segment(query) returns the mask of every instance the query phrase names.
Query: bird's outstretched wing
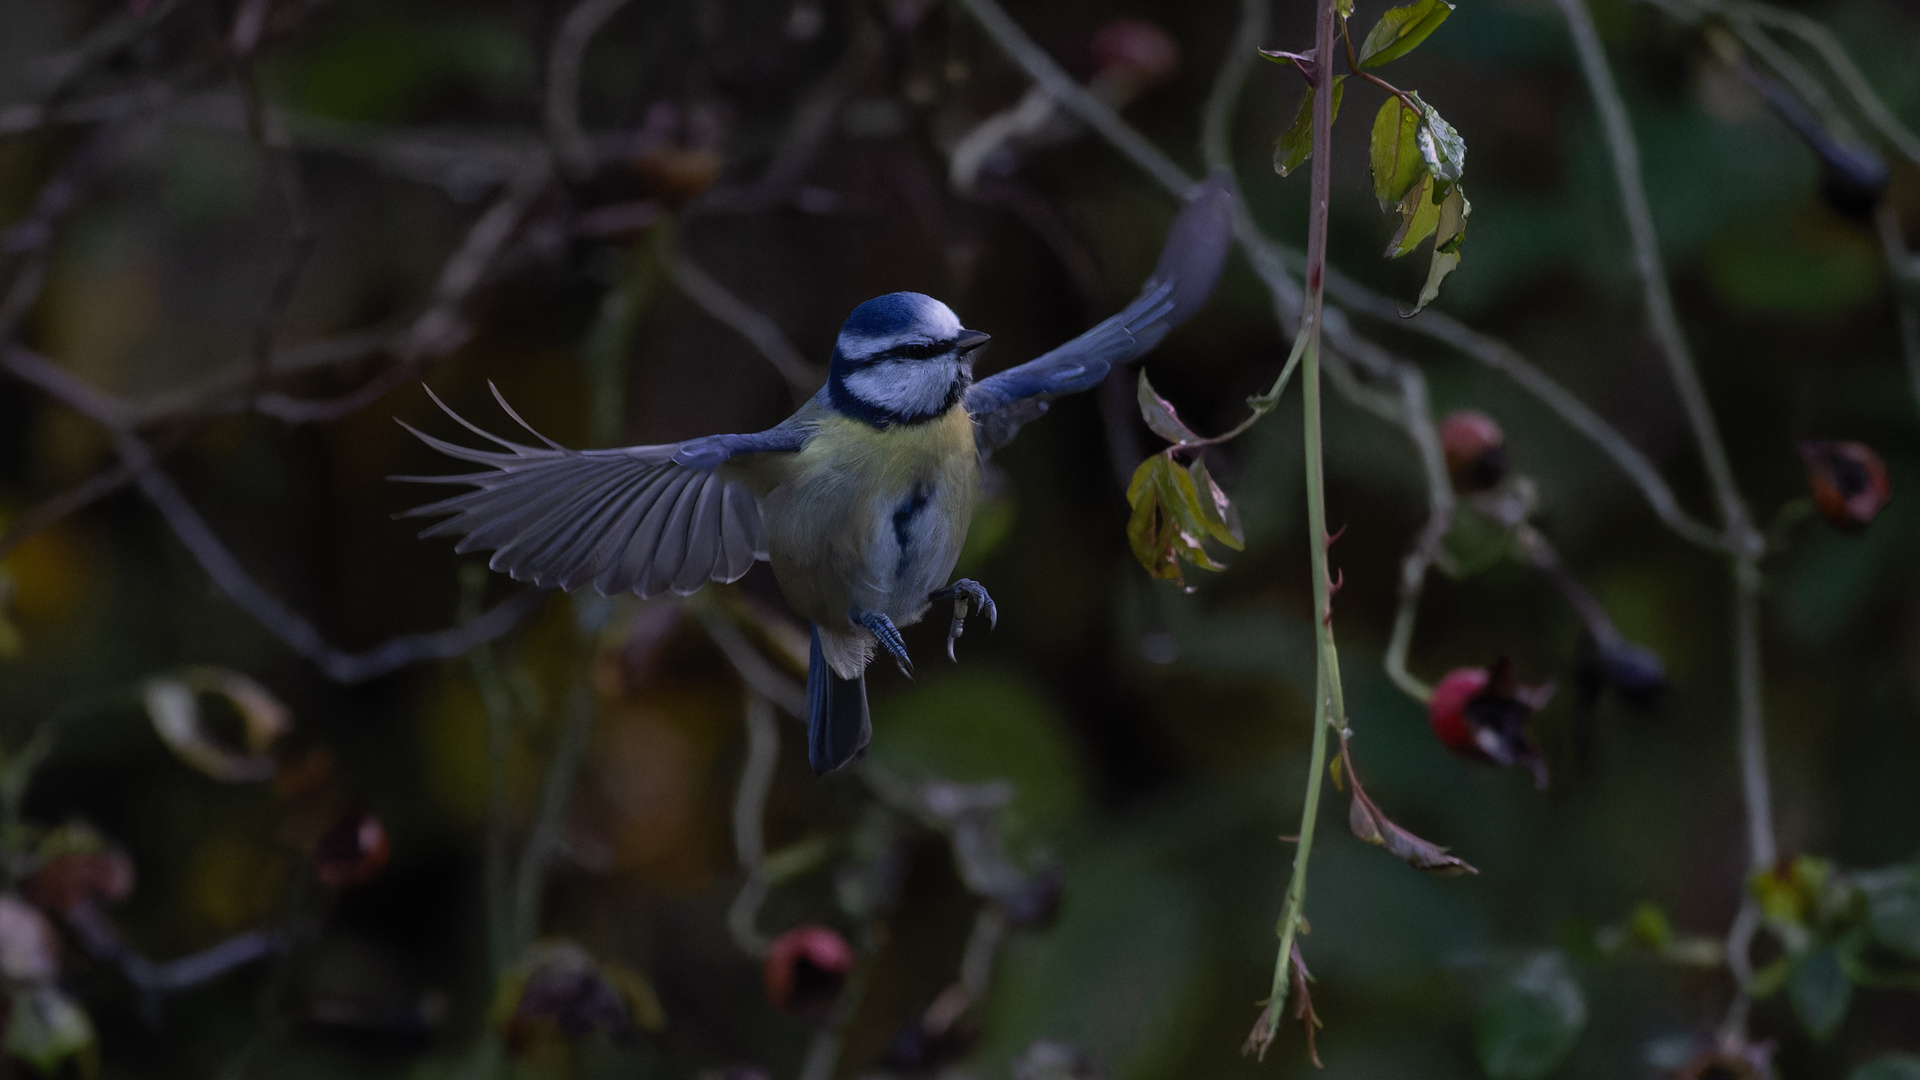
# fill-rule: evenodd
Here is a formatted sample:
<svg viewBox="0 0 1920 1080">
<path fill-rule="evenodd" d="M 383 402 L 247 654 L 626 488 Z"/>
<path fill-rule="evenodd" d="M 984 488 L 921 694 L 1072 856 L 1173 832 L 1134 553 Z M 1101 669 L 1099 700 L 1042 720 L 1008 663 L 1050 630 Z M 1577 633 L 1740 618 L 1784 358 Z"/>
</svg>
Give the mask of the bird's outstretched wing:
<svg viewBox="0 0 1920 1080">
<path fill-rule="evenodd" d="M 1231 196 L 1226 179 L 1215 178 L 1196 186 L 1172 227 L 1158 263 L 1136 299 L 1123 310 L 1070 341 L 1036 359 L 980 380 L 970 388 L 964 403 L 976 422 L 976 443 L 983 457 L 1009 442 L 1019 427 L 1045 413 L 1047 399 L 1094 388 L 1113 368 L 1143 356 L 1173 328 L 1194 315 L 1211 294 L 1221 272 L 1232 237 Z"/>
<path fill-rule="evenodd" d="M 810 434 L 805 412 L 775 428 L 756 434 L 711 436 L 673 444 L 581 451 L 564 448 L 531 429 L 494 389 L 500 407 L 545 445 L 526 446 L 490 435 L 433 398 L 455 421 L 503 449 L 476 449 L 445 441 L 402 424 L 429 446 L 449 456 L 488 467 L 487 471 L 455 475 L 393 477 L 403 481 L 468 485 L 476 489 L 402 513 L 402 517 L 453 515 L 422 532 L 421 536 L 462 535 L 456 551 L 493 550 L 490 567 L 539 586 L 570 589 L 590 583 L 605 596 L 630 591 L 644 597 L 662 593 L 691 594 L 708 581 L 733 582 L 767 553 L 758 492 L 743 471 L 726 464 L 741 455 L 799 450 Z"/>
</svg>

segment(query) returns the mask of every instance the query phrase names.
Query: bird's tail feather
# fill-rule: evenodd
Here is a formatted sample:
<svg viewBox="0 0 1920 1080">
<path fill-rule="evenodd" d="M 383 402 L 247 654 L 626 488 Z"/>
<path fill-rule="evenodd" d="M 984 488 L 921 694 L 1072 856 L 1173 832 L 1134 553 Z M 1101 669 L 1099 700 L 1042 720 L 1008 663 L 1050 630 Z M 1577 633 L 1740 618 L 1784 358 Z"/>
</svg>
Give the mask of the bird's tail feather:
<svg viewBox="0 0 1920 1080">
<path fill-rule="evenodd" d="M 840 678 L 825 661 L 819 627 L 815 625 L 812 631 L 808 684 L 809 708 L 808 750 L 810 764 L 816 775 L 825 775 L 862 756 L 872 734 L 863 675 L 852 680 Z"/>
</svg>

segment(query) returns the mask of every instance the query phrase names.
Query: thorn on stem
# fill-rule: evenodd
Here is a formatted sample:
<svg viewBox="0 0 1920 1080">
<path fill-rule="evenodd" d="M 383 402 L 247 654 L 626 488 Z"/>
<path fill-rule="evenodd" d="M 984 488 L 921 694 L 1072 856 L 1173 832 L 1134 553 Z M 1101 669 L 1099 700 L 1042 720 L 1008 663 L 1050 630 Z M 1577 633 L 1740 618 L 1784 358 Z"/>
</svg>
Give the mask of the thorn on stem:
<svg viewBox="0 0 1920 1080">
<path fill-rule="evenodd" d="M 1343 537 L 1348 527 L 1345 523 L 1339 529 L 1324 538 L 1324 547 L 1329 550 L 1333 544 Z"/>
</svg>

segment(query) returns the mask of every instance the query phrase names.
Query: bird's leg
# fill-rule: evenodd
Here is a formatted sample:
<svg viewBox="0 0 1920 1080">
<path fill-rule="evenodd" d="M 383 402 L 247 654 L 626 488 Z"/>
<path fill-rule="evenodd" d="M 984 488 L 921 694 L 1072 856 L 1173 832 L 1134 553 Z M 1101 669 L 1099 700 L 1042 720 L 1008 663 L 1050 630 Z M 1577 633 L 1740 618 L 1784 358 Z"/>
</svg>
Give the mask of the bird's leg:
<svg viewBox="0 0 1920 1080">
<path fill-rule="evenodd" d="M 990 629 L 997 626 L 997 606 L 982 585 L 972 580 L 963 578 L 946 588 L 932 592 L 929 596 L 929 602 L 952 601 L 954 606 L 947 641 L 947 652 L 950 659 L 955 659 L 954 644 L 964 633 L 964 622 L 972 608 L 976 607 L 989 618 Z"/>
<path fill-rule="evenodd" d="M 912 663 L 900 632 L 888 616 L 883 613 L 871 611 L 853 612 L 854 620 L 871 632 L 879 644 L 895 661 L 902 673 L 912 678 Z"/>
</svg>

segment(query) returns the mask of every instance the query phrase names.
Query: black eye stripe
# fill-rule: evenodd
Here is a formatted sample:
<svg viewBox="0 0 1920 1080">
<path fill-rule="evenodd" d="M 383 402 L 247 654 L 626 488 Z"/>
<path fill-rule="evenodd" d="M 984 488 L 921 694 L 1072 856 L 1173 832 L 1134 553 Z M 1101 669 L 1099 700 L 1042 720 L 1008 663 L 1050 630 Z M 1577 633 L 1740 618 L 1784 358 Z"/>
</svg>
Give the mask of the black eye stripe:
<svg viewBox="0 0 1920 1080">
<path fill-rule="evenodd" d="M 871 357 L 870 364 L 895 360 L 922 360 L 929 359 L 945 354 L 953 348 L 952 342 L 921 342 L 895 346 Z"/>
</svg>

